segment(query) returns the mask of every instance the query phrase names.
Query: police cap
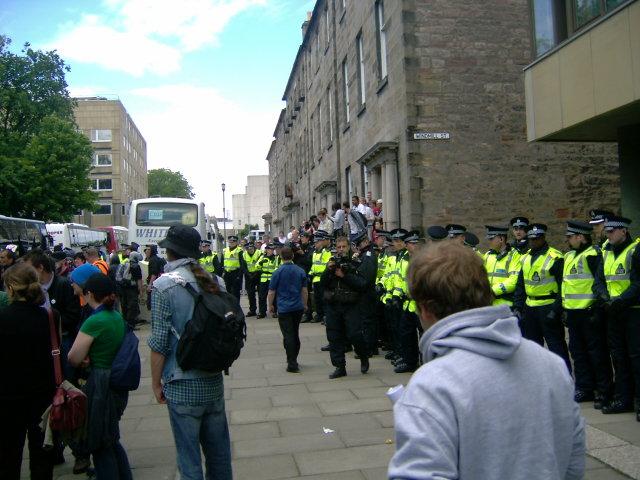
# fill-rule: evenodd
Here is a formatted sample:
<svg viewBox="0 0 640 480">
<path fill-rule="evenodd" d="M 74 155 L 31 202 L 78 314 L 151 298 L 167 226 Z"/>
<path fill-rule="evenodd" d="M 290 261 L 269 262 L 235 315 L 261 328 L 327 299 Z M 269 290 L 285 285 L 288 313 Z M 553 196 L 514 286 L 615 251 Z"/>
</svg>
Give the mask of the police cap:
<svg viewBox="0 0 640 480">
<path fill-rule="evenodd" d="M 427 234 L 431 240 L 437 241 L 442 240 L 448 237 L 448 233 L 446 228 L 438 225 L 434 225 L 427 228 Z"/>
<path fill-rule="evenodd" d="M 474 248 L 479 244 L 479 238 L 474 233 L 470 232 L 465 232 L 464 235 L 464 245 Z"/>
<path fill-rule="evenodd" d="M 363 240 L 368 239 L 368 235 L 366 230 L 364 230 L 356 234 L 352 237 L 351 243 L 355 245 L 359 245 Z"/>
<path fill-rule="evenodd" d="M 487 229 L 486 237 L 487 239 L 491 239 L 499 235 L 508 235 L 508 227 L 501 226 L 485 225 L 486 231 Z"/>
<path fill-rule="evenodd" d="M 467 230 L 465 226 L 457 224 L 449 224 L 445 226 L 445 228 L 448 232 L 448 236 L 452 238 L 459 235 L 463 235 L 466 231 Z"/>
<path fill-rule="evenodd" d="M 604 230 L 609 232 L 617 228 L 629 228 L 630 224 L 631 224 L 631 220 L 625 217 L 619 216 L 611 216 L 606 219 L 604 226 Z"/>
<path fill-rule="evenodd" d="M 397 228 L 390 231 L 390 236 L 392 240 L 400 240 L 404 241 L 409 232 L 406 230 L 401 228 Z"/>
<path fill-rule="evenodd" d="M 409 232 L 405 238 L 405 242 L 408 243 L 419 243 L 420 241 L 420 232 L 416 230 L 413 230 Z"/>
<path fill-rule="evenodd" d="M 238 236 L 234 235 L 230 235 L 227 237 L 228 241 L 234 242 L 238 242 Z"/>
<path fill-rule="evenodd" d="M 585 222 L 574 220 L 568 220 L 567 223 L 567 227 L 566 236 L 569 236 L 579 234 L 588 235 L 592 233 L 593 227 L 591 224 Z"/>
<path fill-rule="evenodd" d="M 529 225 L 529 219 L 523 216 L 517 216 L 513 218 L 509 222 L 512 228 L 519 228 L 526 229 Z"/>
<path fill-rule="evenodd" d="M 548 229 L 547 225 L 540 223 L 534 223 L 530 225 L 529 224 L 529 228 L 527 232 L 527 238 L 537 238 L 545 235 Z"/>
<path fill-rule="evenodd" d="M 614 213 L 608 210 L 598 209 L 594 209 L 589 212 L 590 218 L 590 224 L 597 224 L 605 222 L 609 217 L 615 216 Z"/>
</svg>

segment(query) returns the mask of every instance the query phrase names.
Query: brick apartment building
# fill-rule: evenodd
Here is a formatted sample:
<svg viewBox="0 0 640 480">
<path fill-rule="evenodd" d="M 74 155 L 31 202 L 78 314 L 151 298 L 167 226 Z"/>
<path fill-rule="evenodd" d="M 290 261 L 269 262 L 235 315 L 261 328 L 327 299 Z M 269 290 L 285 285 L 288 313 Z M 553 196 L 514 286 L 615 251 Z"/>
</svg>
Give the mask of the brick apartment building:
<svg viewBox="0 0 640 480">
<path fill-rule="evenodd" d="M 75 120 L 79 127 L 91 141 L 94 149 L 93 168 L 90 173 L 92 189 L 98 193 L 98 208 L 95 212 L 83 211 L 74 217 L 73 221 L 95 227 L 118 225 L 128 227 L 128 210 L 131 199 L 146 198 L 148 193 L 147 172 L 147 155 L 146 142 L 130 116 L 120 101 L 102 97 L 76 98 L 77 105 L 74 110 Z"/>
<path fill-rule="evenodd" d="M 298 224 L 322 207 L 358 194 L 383 199 L 386 228 L 424 228 L 430 224 L 463 223 L 480 235 L 485 223 L 504 224 L 517 213 L 551 225 L 555 241 L 563 237 L 562 222 L 571 217 L 584 217 L 592 207 L 620 208 L 619 167 L 614 143 L 527 143 L 524 68 L 535 58 L 531 29 L 531 12 L 528 0 L 452 0 L 318 0 L 303 28 L 303 38 L 282 98 L 287 106 L 281 111 L 267 158 L 269 162 L 272 220 L 276 231 Z"/>
</svg>

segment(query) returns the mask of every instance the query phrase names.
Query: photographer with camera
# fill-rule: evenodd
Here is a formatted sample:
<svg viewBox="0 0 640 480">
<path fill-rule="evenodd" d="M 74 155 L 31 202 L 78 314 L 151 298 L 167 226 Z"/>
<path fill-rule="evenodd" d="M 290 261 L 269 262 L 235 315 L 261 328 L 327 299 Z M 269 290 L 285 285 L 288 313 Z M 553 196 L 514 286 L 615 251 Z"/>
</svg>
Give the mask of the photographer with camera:
<svg viewBox="0 0 640 480">
<path fill-rule="evenodd" d="M 364 281 L 360 286 L 361 295 L 359 311 L 362 317 L 363 329 L 367 350 L 369 356 L 378 355 L 378 329 L 376 312 L 377 302 L 376 286 L 378 266 L 378 260 L 375 250 L 375 246 L 369 239 L 367 231 L 363 231 L 354 239 L 352 244 L 358 252 L 354 254 L 354 258 L 361 262 L 356 271 Z"/>
<path fill-rule="evenodd" d="M 372 290 L 375 282 L 375 264 L 369 261 L 363 262 L 359 259 L 351 259 L 348 239 L 340 236 L 336 241 L 336 255 L 330 259 L 321 277 L 319 284 L 323 291 L 323 297 L 325 301 L 326 325 L 331 361 L 336 370 L 329 375 L 330 379 L 346 376 L 345 343 L 351 343 L 360 359 L 362 374 L 366 373 L 369 369 L 368 351 L 364 333 L 362 309 L 363 302 L 367 301 L 366 288 Z"/>
</svg>

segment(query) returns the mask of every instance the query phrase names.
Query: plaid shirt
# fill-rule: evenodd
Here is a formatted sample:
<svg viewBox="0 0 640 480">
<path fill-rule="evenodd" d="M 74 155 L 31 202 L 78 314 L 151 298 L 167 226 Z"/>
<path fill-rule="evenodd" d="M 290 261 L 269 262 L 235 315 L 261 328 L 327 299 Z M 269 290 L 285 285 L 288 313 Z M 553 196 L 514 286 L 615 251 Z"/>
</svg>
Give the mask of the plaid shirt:
<svg viewBox="0 0 640 480">
<path fill-rule="evenodd" d="M 168 402 L 172 404 L 189 405 L 193 406 L 209 404 L 220 400 L 224 394 L 222 373 L 211 377 L 177 380 L 163 384 L 163 392 Z M 171 354 L 170 336 L 171 332 L 171 306 L 166 294 L 154 289 L 152 293 L 151 304 L 151 320 L 152 332 L 147 343 L 150 349 L 167 357 Z"/>
</svg>

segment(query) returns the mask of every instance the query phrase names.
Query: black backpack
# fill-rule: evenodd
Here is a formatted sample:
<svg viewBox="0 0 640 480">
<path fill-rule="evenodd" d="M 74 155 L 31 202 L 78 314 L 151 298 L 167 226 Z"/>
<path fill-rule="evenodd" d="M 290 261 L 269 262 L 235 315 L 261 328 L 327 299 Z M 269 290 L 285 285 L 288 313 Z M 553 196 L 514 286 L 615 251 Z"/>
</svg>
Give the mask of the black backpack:
<svg viewBox="0 0 640 480">
<path fill-rule="evenodd" d="M 239 356 L 246 339 L 246 328 L 245 317 L 236 298 L 227 292 L 221 292 L 214 294 L 207 292 L 198 292 L 188 283 L 185 287 L 194 298 L 195 304 L 192 320 L 188 321 L 178 342 L 176 353 L 177 362 L 181 369 L 185 371 L 196 369 L 211 372 L 219 372 L 223 371 L 228 374 L 228 369 Z"/>
</svg>

